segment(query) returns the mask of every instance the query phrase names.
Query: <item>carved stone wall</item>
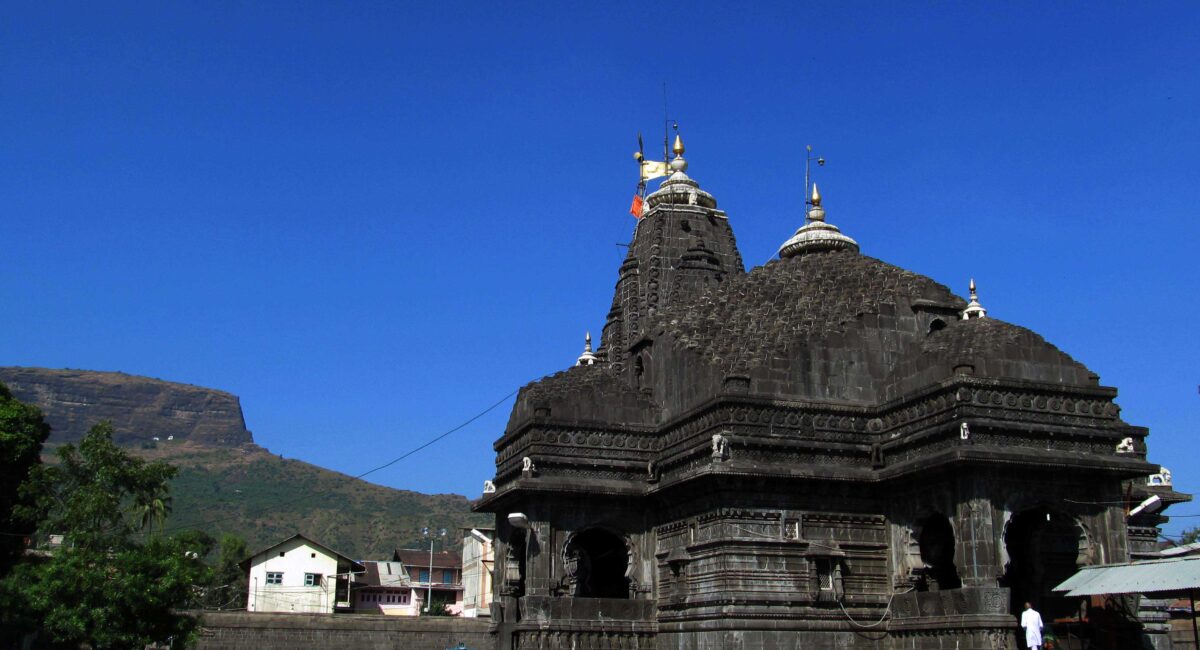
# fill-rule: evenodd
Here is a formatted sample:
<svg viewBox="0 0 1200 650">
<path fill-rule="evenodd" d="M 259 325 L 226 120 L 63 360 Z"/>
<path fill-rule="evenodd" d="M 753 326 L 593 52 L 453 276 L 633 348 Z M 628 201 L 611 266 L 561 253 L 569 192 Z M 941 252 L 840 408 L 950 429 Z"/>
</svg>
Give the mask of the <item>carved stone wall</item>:
<svg viewBox="0 0 1200 650">
<path fill-rule="evenodd" d="M 555 374 L 522 388 L 505 432 L 496 443 L 496 491 L 485 495 L 477 508 L 497 514 L 499 573 L 493 616 L 499 648 L 652 647 L 688 650 L 736 648 L 1015 649 L 1013 595 L 1050 580 L 1040 564 L 1024 575 L 1012 568 L 1006 538 L 1011 521 L 1031 521 L 1031 512 L 1054 518 L 1055 569 L 1130 557 L 1122 482 L 1159 471 L 1146 460 L 1146 430 L 1121 421 L 1114 388 L 1102 387 L 1096 375 L 1030 330 L 992 318 L 960 320 L 966 301 L 931 279 L 848 250 L 803 253 L 745 272 L 727 218 L 695 183 L 681 174 L 655 192 L 619 272 L 598 363 Z M 628 589 L 605 591 L 614 598 L 581 598 L 588 553 L 624 555 Z M 524 512 L 529 529 L 512 530 L 506 518 Z"/>
</svg>

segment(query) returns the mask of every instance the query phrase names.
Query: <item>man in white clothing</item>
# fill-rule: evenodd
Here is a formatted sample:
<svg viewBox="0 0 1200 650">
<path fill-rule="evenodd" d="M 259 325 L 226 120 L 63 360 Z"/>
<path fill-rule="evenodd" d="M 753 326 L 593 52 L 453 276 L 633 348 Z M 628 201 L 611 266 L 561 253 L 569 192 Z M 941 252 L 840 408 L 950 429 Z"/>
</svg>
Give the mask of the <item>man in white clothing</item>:
<svg viewBox="0 0 1200 650">
<path fill-rule="evenodd" d="M 1027 647 L 1036 650 L 1041 648 L 1042 640 L 1041 632 L 1043 627 L 1043 623 L 1040 615 L 1037 611 L 1033 609 L 1030 603 L 1026 602 L 1024 605 L 1024 610 L 1020 618 L 1020 625 L 1025 631 L 1025 638 Z"/>
</svg>

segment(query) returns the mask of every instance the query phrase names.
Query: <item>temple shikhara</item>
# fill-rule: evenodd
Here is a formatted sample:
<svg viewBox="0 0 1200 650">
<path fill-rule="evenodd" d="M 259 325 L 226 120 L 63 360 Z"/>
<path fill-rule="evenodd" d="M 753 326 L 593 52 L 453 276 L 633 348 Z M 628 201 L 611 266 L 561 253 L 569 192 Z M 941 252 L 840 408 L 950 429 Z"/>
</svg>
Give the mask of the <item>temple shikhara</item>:
<svg viewBox="0 0 1200 650">
<path fill-rule="evenodd" d="M 794 233 L 780 233 L 779 258 L 746 272 L 729 217 L 690 175 L 678 136 L 672 160 L 642 165 L 643 176 L 666 176 L 659 188 L 633 204 L 639 217 L 595 351 L 591 343 L 569 369 L 523 387 L 503 435 L 495 442 L 496 473 L 477 509 L 496 514 L 497 544 L 492 622 L 501 650 L 592 648 L 660 649 L 995 649 L 1020 647 L 1016 617 L 1027 600 L 1040 611 L 1049 631 L 1115 642 L 1110 647 L 1167 647 L 1162 602 L 1137 597 L 1108 602 L 1066 597 L 1052 589 L 1083 566 L 1126 561 L 1154 551 L 1164 506 L 1190 498 L 1172 490 L 1169 473 L 1147 459 L 1147 429 L 1122 421 L 1115 388 L 1037 334 L 986 311 L 986 283 L 962 298 L 938 282 L 860 252 L 849 221 L 827 207 L 815 185 L 806 189 L 806 220 Z M 1133 508 L 1156 495 L 1155 508 Z"/>
</svg>

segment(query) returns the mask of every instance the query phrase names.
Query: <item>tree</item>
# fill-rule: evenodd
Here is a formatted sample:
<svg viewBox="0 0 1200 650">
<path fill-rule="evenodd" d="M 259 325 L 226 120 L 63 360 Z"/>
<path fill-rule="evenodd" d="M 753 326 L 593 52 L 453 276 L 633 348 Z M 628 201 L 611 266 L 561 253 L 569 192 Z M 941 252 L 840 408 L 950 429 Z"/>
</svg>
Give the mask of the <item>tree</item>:
<svg viewBox="0 0 1200 650">
<path fill-rule="evenodd" d="M 173 647 L 186 646 L 196 626 L 195 620 L 176 611 L 199 604 L 199 585 L 210 584 L 211 570 L 200 560 L 212 550 L 212 538 L 202 533 L 186 533 L 170 537 L 152 536 L 143 544 L 138 536 L 156 520 L 146 512 L 166 512 L 154 503 L 169 504 L 168 481 L 176 471 L 167 464 L 132 457 L 113 443 L 111 426 L 103 422 L 92 428 L 78 445 L 67 444 L 58 450 L 58 465 L 35 467 L 22 490 L 39 495 L 37 509 L 41 516 L 40 531 L 64 535 L 64 545 L 44 561 L 20 563 L 0 588 L 0 603 L 18 609 L 54 642 L 103 648 L 125 648 L 170 642 Z"/>
<path fill-rule="evenodd" d="M 226 533 L 221 537 L 218 556 L 213 567 L 212 582 L 203 601 L 205 607 L 213 609 L 240 609 L 246 606 L 248 587 L 248 577 L 238 564 L 247 557 L 246 542 L 238 536 Z"/>
<path fill-rule="evenodd" d="M 77 446 L 68 443 L 58 450 L 59 463 L 55 466 L 41 466 L 32 475 L 27 487 L 39 493 L 42 520 L 41 527 L 45 532 L 63 534 L 70 547 L 110 551 L 125 548 L 135 543 L 135 533 L 144 530 L 149 520 L 142 516 L 142 510 L 156 500 L 168 501 L 168 482 L 176 473 L 176 469 L 163 462 L 149 462 L 130 455 L 112 442 L 112 426 L 106 421 L 93 427 Z"/>
<path fill-rule="evenodd" d="M 21 487 L 29 478 L 31 471 L 40 464 L 41 447 L 51 431 L 40 410 L 14 399 L 7 387 L 0 383 L 0 466 L 3 470 L 0 474 L 0 533 L 0 578 L 6 575 L 24 550 L 25 537 L 32 534 L 36 526 L 35 512 L 31 507 L 32 499 L 21 495 Z"/>
<path fill-rule="evenodd" d="M 1196 527 L 1182 531 L 1180 544 L 1190 544 L 1200 540 L 1200 527 Z"/>
</svg>

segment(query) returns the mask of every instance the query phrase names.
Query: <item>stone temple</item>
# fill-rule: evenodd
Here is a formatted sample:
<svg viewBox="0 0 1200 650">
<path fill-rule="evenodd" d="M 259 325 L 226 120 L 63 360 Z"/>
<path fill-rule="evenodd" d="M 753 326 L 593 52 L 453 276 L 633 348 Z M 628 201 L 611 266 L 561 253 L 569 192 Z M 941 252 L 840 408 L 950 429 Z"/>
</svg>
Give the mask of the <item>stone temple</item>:
<svg viewBox="0 0 1200 650">
<path fill-rule="evenodd" d="M 613 648 L 676 650 L 719 649 L 1017 649 L 1020 604 L 1030 600 L 1056 632 L 1106 648 L 1169 647 L 1161 603 L 1144 598 L 1104 602 L 1065 599 L 1051 589 L 1084 565 L 1125 561 L 1154 549 L 1162 514 L 1148 509 L 1129 517 L 1130 507 L 1155 494 L 1166 505 L 1191 498 L 1171 490 L 1169 473 L 1146 460 L 1146 429 L 1122 421 L 1114 388 L 1034 332 L 988 315 L 972 289 L 969 302 L 933 280 L 864 255 L 856 242 L 828 221 L 815 186 L 806 224 L 781 245 L 778 259 L 746 272 L 728 216 L 687 172 L 678 138 L 668 177 L 650 196 L 619 274 L 599 347 L 588 346 L 575 367 L 524 386 L 496 448 L 496 475 L 476 509 L 496 514 L 497 538 L 492 626 L 499 650 Z"/>
</svg>

